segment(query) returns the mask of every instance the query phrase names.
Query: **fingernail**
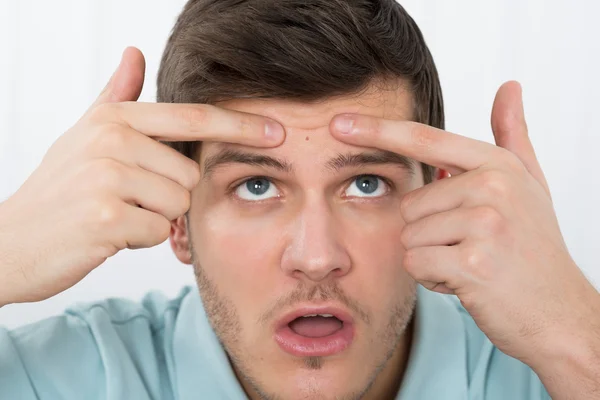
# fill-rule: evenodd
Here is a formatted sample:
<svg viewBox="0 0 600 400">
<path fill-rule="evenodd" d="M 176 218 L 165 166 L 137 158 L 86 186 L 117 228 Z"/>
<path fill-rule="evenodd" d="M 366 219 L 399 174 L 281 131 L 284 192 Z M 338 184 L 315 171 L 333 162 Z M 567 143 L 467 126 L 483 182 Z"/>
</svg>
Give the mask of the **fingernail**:
<svg viewBox="0 0 600 400">
<path fill-rule="evenodd" d="M 265 125 L 265 136 L 269 141 L 278 142 L 282 141 L 284 135 L 284 131 L 282 126 L 278 123 L 274 121 L 267 121 Z"/>
<path fill-rule="evenodd" d="M 353 130 L 355 121 L 352 117 L 346 116 L 341 116 L 343 117 L 338 117 L 335 122 L 334 125 L 337 130 L 342 133 L 347 134 L 353 133 Z"/>
</svg>

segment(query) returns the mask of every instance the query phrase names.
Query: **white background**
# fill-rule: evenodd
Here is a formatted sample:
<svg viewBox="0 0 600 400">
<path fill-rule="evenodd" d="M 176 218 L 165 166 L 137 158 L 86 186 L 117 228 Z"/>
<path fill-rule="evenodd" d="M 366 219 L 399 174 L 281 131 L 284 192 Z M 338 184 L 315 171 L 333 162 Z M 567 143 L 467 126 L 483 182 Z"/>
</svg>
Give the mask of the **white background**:
<svg viewBox="0 0 600 400">
<path fill-rule="evenodd" d="M 592 0 L 554 1 L 546 0 L 407 0 L 401 2 L 422 28 L 440 71 L 446 104 L 448 130 L 487 141 L 492 141 L 489 119 L 494 93 L 503 81 L 514 79 L 522 82 L 531 137 L 549 181 L 562 229 L 574 259 L 596 285 L 600 285 L 600 270 L 595 254 L 600 233 L 600 191 L 594 177 L 600 143 L 598 121 L 600 105 L 600 45 L 599 2 Z M 157 1 L 0 0 L 0 202 L 14 193 L 37 166 L 50 145 L 76 121 L 98 94 L 118 63 L 122 50 L 129 45 L 140 47 L 147 59 L 146 83 L 141 101 L 154 101 L 156 73 L 165 41 L 184 0 Z M 12 327 L 63 311 L 69 304 L 112 296 L 120 296 L 138 299 L 148 290 L 159 289 L 173 297 L 184 284 L 194 284 L 190 267 L 178 263 L 166 242 L 152 249 L 122 252 L 109 260 L 72 289 L 41 303 L 12 305 L 0 309 L 0 325 Z"/>
</svg>

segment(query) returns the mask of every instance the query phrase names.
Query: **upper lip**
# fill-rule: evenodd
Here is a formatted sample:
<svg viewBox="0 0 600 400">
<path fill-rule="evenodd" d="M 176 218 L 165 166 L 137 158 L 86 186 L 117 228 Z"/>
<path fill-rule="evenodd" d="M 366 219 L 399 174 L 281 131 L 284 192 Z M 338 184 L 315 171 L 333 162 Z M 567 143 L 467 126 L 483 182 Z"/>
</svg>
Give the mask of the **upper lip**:
<svg viewBox="0 0 600 400">
<path fill-rule="evenodd" d="M 338 306 L 330 306 L 324 305 L 320 306 L 308 305 L 298 307 L 282 316 L 276 323 L 276 330 L 286 326 L 294 320 L 305 315 L 318 314 L 328 314 L 332 315 L 340 320 L 344 323 L 353 323 L 353 319 L 349 312 L 343 308 Z"/>
</svg>

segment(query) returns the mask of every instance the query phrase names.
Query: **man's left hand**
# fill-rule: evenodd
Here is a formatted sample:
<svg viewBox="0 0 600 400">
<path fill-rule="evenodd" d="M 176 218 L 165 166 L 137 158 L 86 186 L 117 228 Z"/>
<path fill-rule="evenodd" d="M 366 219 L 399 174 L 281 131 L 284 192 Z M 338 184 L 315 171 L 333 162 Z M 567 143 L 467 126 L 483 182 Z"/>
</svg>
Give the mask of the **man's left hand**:
<svg viewBox="0 0 600 400">
<path fill-rule="evenodd" d="M 421 284 L 432 291 L 456 295 L 480 328 L 499 349 L 529 365 L 540 375 L 550 393 L 561 398 L 570 389 L 556 382 L 566 378 L 562 369 L 576 370 L 589 374 L 590 384 L 600 390 L 599 372 L 600 352 L 600 295 L 584 276 L 570 255 L 561 233 L 546 180 L 529 139 L 524 115 L 521 88 L 517 82 L 508 82 L 498 90 L 492 113 L 492 127 L 496 145 L 472 139 L 414 122 L 388 120 L 353 114 L 336 115 L 331 124 L 331 131 L 336 138 L 349 144 L 392 151 L 449 172 L 451 177 L 439 180 L 411 192 L 402 199 L 400 211 L 406 224 L 402 234 L 402 244 L 406 250 L 402 266 Z M 593 364 L 588 368 L 579 364 Z"/>
</svg>

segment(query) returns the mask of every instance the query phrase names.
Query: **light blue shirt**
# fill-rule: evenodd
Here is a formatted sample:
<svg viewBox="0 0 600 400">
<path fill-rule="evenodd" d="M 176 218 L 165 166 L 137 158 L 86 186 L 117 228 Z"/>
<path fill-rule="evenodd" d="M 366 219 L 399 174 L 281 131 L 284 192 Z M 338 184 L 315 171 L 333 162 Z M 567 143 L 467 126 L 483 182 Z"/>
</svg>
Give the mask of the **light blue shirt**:
<svg viewBox="0 0 600 400">
<path fill-rule="evenodd" d="M 208 321 L 197 289 L 188 287 L 175 299 L 170 300 L 158 293 L 151 293 L 140 303 L 117 299 L 76 306 L 66 311 L 65 315 L 55 317 L 11 331 L 0 328 L 0 400 L 60 399 L 64 400 L 125 399 L 130 400 L 247 399 L 236 378 L 227 357 Z M 397 399 L 408 400 L 420 399 L 535 400 L 550 399 L 537 376 L 530 368 L 515 359 L 508 357 L 493 346 L 454 297 L 432 293 L 419 286 L 413 343 L 406 372 Z"/>
</svg>

